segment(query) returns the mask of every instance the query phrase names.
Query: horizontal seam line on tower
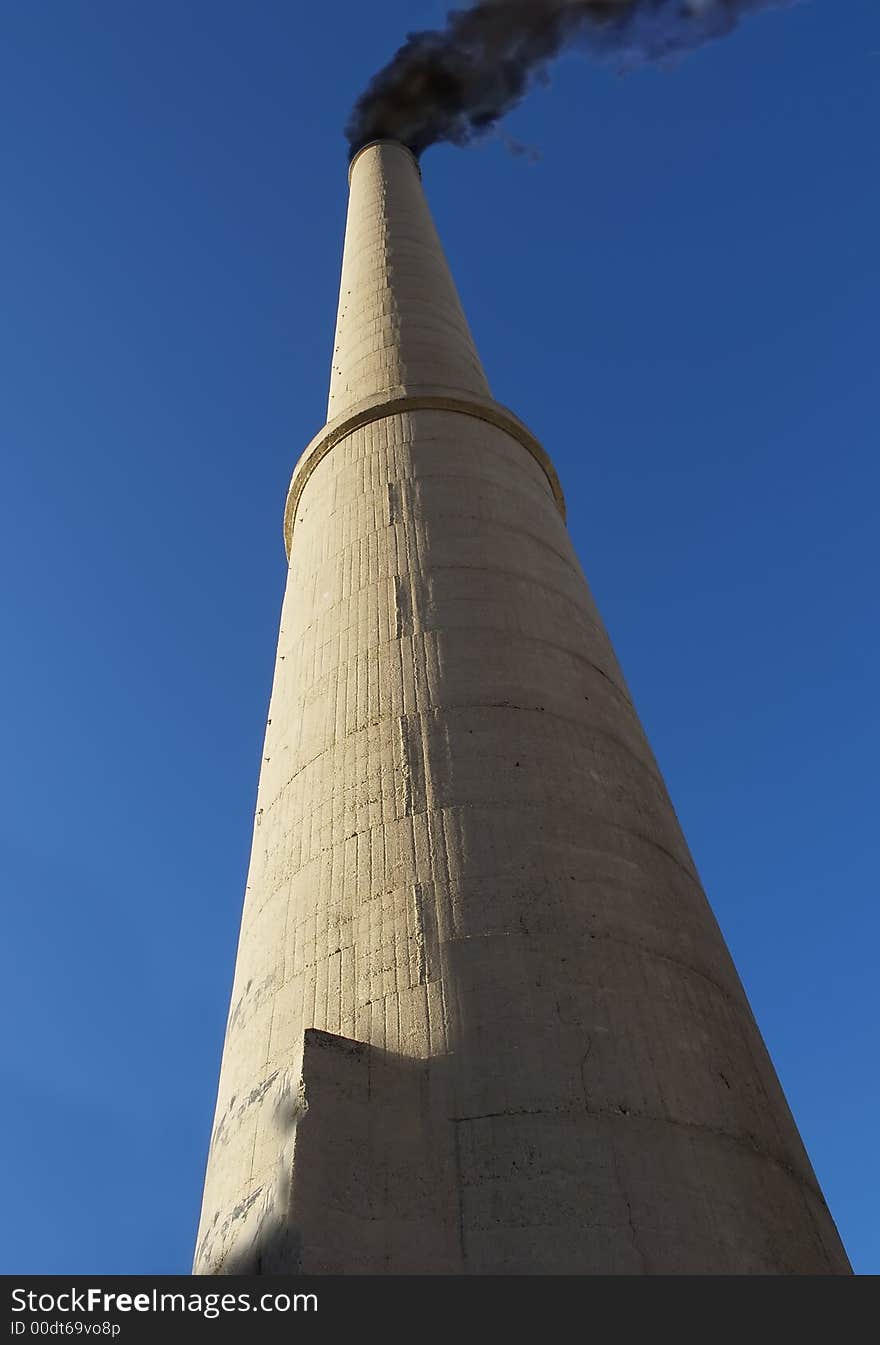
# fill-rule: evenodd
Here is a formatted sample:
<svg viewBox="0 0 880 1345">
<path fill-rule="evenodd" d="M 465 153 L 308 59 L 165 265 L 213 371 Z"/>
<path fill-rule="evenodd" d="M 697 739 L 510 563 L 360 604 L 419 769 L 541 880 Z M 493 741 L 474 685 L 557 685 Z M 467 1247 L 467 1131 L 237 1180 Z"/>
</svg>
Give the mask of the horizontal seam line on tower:
<svg viewBox="0 0 880 1345">
<path fill-rule="evenodd" d="M 446 631 L 471 631 L 476 630 L 490 634 L 502 634 L 510 641 L 515 638 L 521 642 L 555 649 L 599 673 L 622 699 L 638 718 L 633 702 L 624 690 L 597 664 L 585 655 L 570 647 L 540 636 L 535 636 L 519 631 L 512 631 L 508 628 L 482 624 L 478 627 L 470 625 L 414 628 L 412 633 L 380 640 L 374 645 L 369 645 L 358 653 L 376 653 L 419 636 L 432 635 Z M 335 670 L 352 662 L 352 660 L 340 660 L 309 684 L 309 688 L 317 686 Z M 392 713 L 366 722 L 375 725 L 385 719 L 400 718 Z M 424 710 L 417 709 L 412 713 L 427 713 L 433 710 L 443 710 L 442 706 L 429 706 Z M 351 629 L 347 627 L 339 633 L 340 637 Z M 303 634 L 302 639 L 312 626 L 317 623 L 312 623 Z"/>
<path fill-rule="evenodd" d="M 284 791 L 306 770 L 330 752 L 345 745 L 348 741 L 372 727 L 385 723 L 390 725 L 401 720 L 432 720 L 437 723 L 444 713 L 462 709 L 493 709 L 502 708 L 496 703 L 472 705 L 460 704 L 433 706 L 427 709 L 418 709 L 400 714 L 391 713 L 368 721 L 340 737 L 338 736 L 288 778 L 271 801 L 263 807 L 265 812 L 274 807 Z M 644 769 L 665 792 L 666 788 L 662 775 L 655 767 L 643 761 L 623 740 L 612 733 L 594 724 L 584 724 L 585 728 L 621 748 L 626 755 Z M 575 723 L 579 722 L 568 716 L 553 715 L 564 723 Z M 553 712 L 532 709 L 531 713 L 553 714 Z M 522 712 L 525 708 L 513 706 L 515 710 Z M 433 811 L 426 807 L 418 812 Z"/>
<path fill-rule="evenodd" d="M 648 946 L 619 936 L 613 933 L 597 933 L 591 936 L 598 940 L 615 943 L 682 969 L 707 983 L 723 998 L 739 1009 L 743 1008 L 743 1000 L 708 973 L 686 961 Z M 695 884 L 700 894 L 704 896 L 701 886 Z"/>
<path fill-rule="evenodd" d="M 401 310 L 400 305 L 393 299 L 389 301 L 382 300 L 370 304 L 371 317 L 363 317 L 364 310 L 355 311 L 346 306 L 337 319 L 336 338 L 350 328 L 360 337 L 365 337 L 369 325 L 378 331 L 391 326 L 398 330 L 413 328 L 439 331 L 464 341 L 468 349 L 477 352 L 464 316 L 450 307 L 442 309 L 436 306 L 420 309 L 416 314 L 411 310 Z"/>
<path fill-rule="evenodd" d="M 464 389 L 460 398 L 455 390 L 451 390 L 448 397 L 441 393 L 404 395 L 379 404 L 361 413 L 355 411 L 334 430 L 327 434 L 327 427 L 319 435 L 311 451 L 295 466 L 285 506 L 284 533 L 290 556 L 297 510 L 304 488 L 315 469 L 333 448 L 356 431 L 368 425 L 395 415 L 410 414 L 420 410 L 440 411 L 449 414 L 468 416 L 494 426 L 506 433 L 537 461 L 564 522 L 565 518 L 564 497 L 553 465 L 539 441 L 503 408 L 471 400 L 471 395 Z M 439 405 L 430 405 L 435 399 Z"/>
<path fill-rule="evenodd" d="M 633 950 L 646 957 L 668 963 L 707 983 L 723 999 L 739 1010 L 744 1006 L 743 992 L 739 996 L 708 973 L 688 962 L 643 943 L 638 943 L 613 933 L 590 933 L 589 938 L 614 943 Z M 525 930 L 517 928 L 506 931 L 491 930 L 473 935 L 453 935 L 441 941 L 444 947 L 479 939 L 518 937 L 527 940 L 532 936 Z M 694 884 L 698 892 L 705 897 L 699 885 Z M 617 886 L 626 886 L 618 880 Z"/>
<path fill-rule="evenodd" d="M 320 622 L 342 609 L 344 605 L 359 602 L 362 595 L 407 579 L 430 579 L 432 575 L 445 572 L 477 572 L 488 577 L 497 575 L 529 585 L 553 596 L 574 609 L 581 620 L 576 624 L 586 626 L 601 637 L 605 634 L 599 618 L 578 607 L 576 599 L 569 597 L 563 590 L 532 576 L 527 572 L 494 565 L 490 567 L 459 562 L 431 564 L 421 569 L 408 569 L 371 578 L 356 588 L 352 586 L 346 594 L 327 606 L 320 608 L 308 625 L 300 627 L 290 637 L 289 649 L 298 648 L 310 633 L 315 632 Z M 410 618 L 413 622 L 413 633 L 457 628 L 444 625 L 426 625 L 415 621 L 416 612 Z M 486 602 L 486 598 L 478 595 L 472 598 L 457 595 L 453 598 L 443 597 L 439 601 L 469 604 Z M 334 565 L 337 557 L 348 555 L 353 559 L 357 543 L 323 562 L 320 567 Z M 317 579 L 318 569 L 300 577 L 303 583 L 307 579 Z M 435 606 L 438 600 L 431 596 L 424 600 L 427 606 Z M 522 630 L 523 638 L 544 639 Z M 396 520 L 387 525 L 386 531 L 395 529 L 399 524 Z M 508 629 L 518 632 L 523 628 L 492 627 L 486 629 Z M 377 617 L 383 614 L 381 608 L 376 607 Z M 569 567 L 575 578 L 579 577 L 573 567 Z M 337 630 L 340 636 L 347 627 Z"/>
<path fill-rule="evenodd" d="M 478 810 L 515 812 L 522 811 L 533 811 L 544 804 L 510 800 L 494 803 L 488 800 L 482 800 L 478 803 L 468 802 L 453 802 L 441 805 L 428 806 L 415 812 L 394 816 L 393 821 L 403 822 L 412 817 L 435 813 L 440 814 Z M 599 813 L 589 812 L 586 817 L 652 847 L 662 854 L 687 876 L 705 894 L 698 875 L 663 844 L 646 834 L 631 827 L 624 826 Z M 378 827 L 388 826 L 386 820 L 356 830 L 349 836 L 322 847 L 309 857 L 301 867 L 349 840 L 362 835 L 368 835 Z M 266 809 L 273 808 L 280 802 L 282 794 L 302 771 L 312 765 L 325 754 L 326 748 L 288 780 Z M 321 800 L 306 817 L 311 818 L 324 807 L 326 800 Z M 268 855 L 280 847 L 276 846 L 266 850 Z M 576 848 L 591 848 L 577 846 L 577 842 L 568 842 Z M 674 810 L 670 801 L 669 806 L 675 818 Z"/>
<path fill-rule="evenodd" d="M 517 494 L 515 486 L 497 482 L 492 478 L 475 474 L 450 471 L 433 471 L 408 477 L 388 478 L 391 484 L 418 484 L 421 480 L 484 483 L 492 488 L 493 492 L 505 491 L 513 495 Z M 496 522 L 493 516 L 459 510 L 452 512 L 439 510 L 432 501 L 429 507 L 438 518 L 484 519 L 490 522 Z M 349 500 L 335 507 L 327 517 L 331 518 L 343 509 L 352 507 L 358 500 L 370 498 L 368 491 L 364 490 Z M 571 562 L 542 538 L 524 529 L 516 529 L 546 547 L 573 569 Z M 424 510 L 411 510 L 406 512 L 406 518 L 418 519 L 426 517 Z M 551 508 L 557 507 L 552 495 L 544 495 Z M 533 477 L 520 472 L 533 487 L 536 483 Z"/>
<path fill-rule="evenodd" d="M 478 517 L 481 522 L 518 538 L 526 538 L 548 552 L 562 562 L 565 567 L 581 581 L 582 577 L 575 563 L 540 536 L 520 526 L 510 526 L 497 518 L 487 515 L 482 516 L 460 514 L 438 513 L 437 517 L 468 520 Z M 327 523 L 345 510 L 355 508 L 358 499 L 368 500 L 368 495 L 364 492 L 354 500 L 338 506 L 322 518 L 322 528 L 326 528 Z M 352 549 L 356 545 L 370 537 L 380 535 L 377 528 L 356 539 L 346 550 Z M 425 519 L 425 514 L 411 511 L 406 516 L 416 521 Z M 332 561 L 333 557 L 342 553 L 336 552 L 321 558 L 318 564 L 323 565 Z M 459 568 L 486 569 L 487 566 L 474 565 L 466 566 L 462 564 Z M 383 525 L 383 530 L 395 526 L 396 522 L 406 523 L 402 518 L 392 523 Z M 391 484 L 396 484 L 415 478 L 399 478 Z M 468 536 L 473 537 L 473 529 L 467 529 Z M 551 495 L 551 502 L 555 502 Z"/>
<path fill-rule="evenodd" d="M 523 706 L 508 702 L 455 702 L 431 707 L 426 710 L 416 710 L 399 715 L 389 714 L 378 720 L 371 720 L 340 739 L 336 739 L 325 751 L 331 751 L 336 746 L 344 743 L 351 737 L 383 722 L 391 723 L 395 720 L 434 717 L 460 711 L 477 711 L 507 709 L 518 713 L 537 714 L 554 719 L 563 724 L 572 725 L 594 732 L 620 747 L 634 761 L 644 768 L 662 789 L 666 790 L 665 780 L 655 763 L 647 761 L 633 750 L 623 738 L 602 728 L 591 721 L 581 720 L 572 715 L 568 715 L 539 706 Z"/>
<path fill-rule="evenodd" d="M 601 933 L 589 937 L 618 944 L 635 951 L 649 958 L 668 963 L 705 982 L 735 1009 L 741 1010 L 745 1002 L 743 992 L 736 993 L 702 969 L 651 946 L 634 942 L 612 933 Z M 439 939 L 440 950 L 479 939 L 505 939 L 511 936 L 526 938 L 531 937 L 518 928 L 504 931 L 492 930 L 477 934 L 452 935 Z M 313 962 L 303 961 L 301 969 L 279 977 L 272 990 L 276 994 L 326 957 L 334 954 L 316 954 Z M 402 894 L 410 891 L 411 883 L 403 882 L 368 899 L 378 901 L 388 894 Z M 356 1007 L 362 1008 L 399 994 L 399 987 L 360 1003 Z M 286 884 L 280 884 L 267 898 L 267 902 L 256 910 L 256 914 L 263 910 L 270 899 L 284 891 Z M 358 926 L 358 915 L 362 907 L 353 908 L 349 918 L 354 926 Z M 434 984 L 443 979 L 439 971 L 420 984 Z M 358 948 L 354 941 L 341 947 L 340 951 Z M 294 922 L 294 933 L 303 926 L 304 921 Z M 429 883 L 436 887 L 437 879 L 430 879 Z M 381 949 L 375 949 L 372 954 L 377 957 Z M 407 984 L 406 989 L 416 988 Z"/>
<path fill-rule="evenodd" d="M 717 990 L 741 1008 L 743 999 L 738 999 L 718 981 L 691 964 L 648 946 L 637 944 L 613 934 L 598 934 L 594 937 L 621 943 L 652 956 L 668 961 L 683 968 L 704 979 Z M 359 898 L 357 906 L 353 906 L 346 918 L 356 924 L 370 902 L 382 902 L 385 897 L 410 892 L 412 885 L 410 880 L 396 882 L 378 889 L 371 888 L 368 896 Z M 317 855 L 304 863 L 292 875 L 286 876 L 269 890 L 261 904 L 253 907 L 251 914 L 254 919 L 260 916 L 272 901 L 286 893 L 290 901 L 290 885 L 317 859 Z M 472 939 L 506 938 L 513 934 L 519 935 L 523 932 L 519 928 L 511 931 L 490 930 L 477 934 L 452 934 L 441 941 L 445 945 L 467 942 Z M 683 874 L 708 907 L 703 889 L 690 872 L 682 869 Z M 294 922 L 294 930 L 299 929 L 315 916 L 311 908 L 303 910 L 304 918 Z M 444 886 L 444 879 L 433 876 L 421 880 L 422 884 L 435 888 Z M 483 883 L 504 875 L 482 873 L 470 881 Z M 604 878 L 602 882 L 618 887 L 627 887 L 624 879 Z M 366 836 L 387 824 L 377 823 L 356 834 Z M 288 983 L 292 976 L 301 973 L 292 973 L 278 982 L 279 987 Z M 647 872 L 641 864 L 635 864 L 640 876 L 647 877 Z M 613 858 L 620 858 L 611 852 L 601 851 Z M 236 1003 L 243 998 L 243 992 L 236 997 Z M 336 845 L 345 844 L 341 839 Z"/>
<path fill-rule="evenodd" d="M 441 465 L 449 451 L 448 441 L 439 435 L 410 436 L 403 434 L 395 437 L 393 448 L 410 449 L 416 448 L 430 450 L 428 462 L 420 461 L 417 470 L 406 474 L 393 474 L 389 472 L 376 481 L 363 479 L 363 488 L 352 494 L 348 500 L 335 505 L 334 511 L 364 501 L 387 485 L 402 486 L 417 485 L 420 481 L 448 477 L 452 479 L 471 479 L 485 483 L 495 489 L 516 491 L 517 482 L 511 482 L 511 474 L 525 479 L 532 487 L 545 485 L 546 476 L 540 464 L 530 453 L 521 461 L 523 455 L 503 452 L 494 444 L 481 446 L 481 467 L 497 466 L 502 479 L 476 471 L 465 476 L 461 472 L 432 470 L 434 459 Z M 375 461 L 377 447 L 373 445 L 355 459 L 344 463 L 334 470 L 325 488 L 332 488 L 346 472 L 356 469 L 359 465 L 372 466 Z M 379 452 L 389 453 L 389 446 L 379 445 Z M 530 469 L 530 465 L 540 473 L 540 481 Z M 550 503 L 555 506 L 555 499 L 550 495 Z M 361 538 L 351 544 L 357 545 Z"/>
<path fill-rule="evenodd" d="M 667 1115 L 657 1116 L 628 1110 L 625 1121 L 635 1120 L 670 1126 L 688 1131 L 694 1131 L 728 1142 L 769 1163 L 816 1196 L 824 1206 L 825 1202 L 821 1192 L 809 1179 L 772 1151 L 761 1146 L 740 1135 L 708 1125 L 681 1120 Z M 515 1109 L 469 1116 L 448 1118 L 453 1125 L 489 1119 L 501 1119 L 522 1116 L 559 1116 L 576 1118 L 583 1113 L 600 1120 L 617 1120 L 621 1114 L 612 1109 L 596 1108 L 578 1105 L 555 1108 Z"/>
<path fill-rule="evenodd" d="M 334 386 L 343 378 L 353 379 L 356 384 L 362 382 L 362 366 L 369 366 L 371 374 L 375 372 L 377 364 L 382 370 L 404 368 L 429 362 L 433 366 L 438 365 L 438 341 L 430 339 L 419 340 L 410 334 L 405 341 L 405 348 L 397 337 L 378 345 L 372 336 L 353 345 L 345 352 L 334 351 L 333 370 Z M 488 385 L 475 353 L 464 350 L 444 353 L 442 363 L 452 371 L 463 368 L 478 375 L 477 386 L 466 390 L 478 395 L 488 395 Z M 334 397 L 338 395 L 335 386 L 330 395 Z"/>
</svg>

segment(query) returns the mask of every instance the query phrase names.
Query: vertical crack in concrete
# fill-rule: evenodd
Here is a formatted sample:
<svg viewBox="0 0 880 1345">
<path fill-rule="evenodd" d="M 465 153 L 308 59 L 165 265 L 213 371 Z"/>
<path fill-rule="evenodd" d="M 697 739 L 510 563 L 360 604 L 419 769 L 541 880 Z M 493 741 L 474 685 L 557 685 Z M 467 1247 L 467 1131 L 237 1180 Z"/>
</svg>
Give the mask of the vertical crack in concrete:
<svg viewBox="0 0 880 1345">
<path fill-rule="evenodd" d="M 397 741 L 398 751 L 397 774 L 397 789 L 400 811 L 403 816 L 410 816 L 413 811 L 412 786 L 406 723 L 406 718 L 402 716 L 398 720 L 397 726 L 398 730 Z"/>
<path fill-rule="evenodd" d="M 422 715 L 400 716 L 398 720 L 398 761 L 397 765 L 398 779 L 398 795 L 402 808 L 402 816 L 409 816 L 425 812 L 427 807 L 425 745 L 423 740 Z"/>
<path fill-rule="evenodd" d="M 399 576 L 395 576 L 393 583 L 394 595 L 395 626 L 394 637 L 399 640 L 412 635 L 414 629 L 411 594 L 408 583 Z"/>
<path fill-rule="evenodd" d="M 625 1204 L 627 1219 L 627 1224 L 633 1249 L 638 1257 L 642 1274 L 649 1274 L 649 1267 L 646 1258 L 639 1244 L 635 1223 L 633 1218 L 631 1202 L 622 1175 L 616 1143 L 612 1134 L 610 1140 L 613 1168 L 616 1186 Z"/>
<path fill-rule="evenodd" d="M 451 1121 L 454 1140 L 454 1156 L 456 1175 L 459 1250 L 463 1274 L 467 1272 L 466 1238 L 465 1231 L 461 1153 L 460 1151 L 459 1125 L 455 1120 Z"/>
<path fill-rule="evenodd" d="M 412 898 L 416 947 L 417 975 L 419 984 L 426 984 L 436 978 L 437 972 L 436 967 L 438 938 L 436 924 L 436 907 L 434 897 L 434 884 L 415 883 L 412 887 Z"/>
</svg>

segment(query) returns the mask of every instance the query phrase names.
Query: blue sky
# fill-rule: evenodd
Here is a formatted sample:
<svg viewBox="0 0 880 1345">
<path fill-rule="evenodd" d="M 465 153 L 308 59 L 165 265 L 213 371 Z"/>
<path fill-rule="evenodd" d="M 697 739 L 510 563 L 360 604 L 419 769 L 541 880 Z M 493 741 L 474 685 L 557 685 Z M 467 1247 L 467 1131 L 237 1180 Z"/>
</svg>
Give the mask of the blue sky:
<svg viewBox="0 0 880 1345">
<path fill-rule="evenodd" d="M 435 24 L 445 7 L 430 0 L 304 7 L 289 1 L 6 0 L 0 36 L 0 233 L 3 262 L 0 538 L 3 565 L 0 868 L 5 916 L 1 1143 L 8 1158 L 0 1270 L 44 1272 L 183 1272 L 190 1266 L 232 971 L 284 575 L 281 516 L 291 465 L 323 421 L 345 208 L 344 119 L 356 93 L 411 26 Z M 494 139 L 465 152 L 443 147 L 425 156 L 424 179 L 495 394 L 529 422 L 554 458 L 568 498 L 570 526 L 722 927 L 856 1270 L 880 1273 L 877 1034 L 878 834 L 877 411 L 880 15 L 876 0 L 811 0 L 749 20 L 737 34 L 671 68 L 626 74 L 568 56 L 504 127 L 541 153 L 531 165 Z"/>
</svg>

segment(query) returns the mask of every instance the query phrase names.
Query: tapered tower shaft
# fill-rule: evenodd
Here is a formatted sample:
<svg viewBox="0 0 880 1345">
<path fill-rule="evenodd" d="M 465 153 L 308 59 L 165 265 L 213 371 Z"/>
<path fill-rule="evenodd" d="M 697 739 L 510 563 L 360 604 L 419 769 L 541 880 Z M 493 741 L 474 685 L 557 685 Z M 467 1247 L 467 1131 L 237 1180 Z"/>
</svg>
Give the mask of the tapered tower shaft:
<svg viewBox="0 0 880 1345">
<path fill-rule="evenodd" d="M 389 141 L 365 148 L 354 161 L 327 424 L 295 467 L 285 520 L 290 565 L 258 795 L 253 845 L 196 1258 L 196 1270 L 495 1273 L 846 1272 L 846 1257 L 720 933 L 566 530 L 558 479 L 541 447 L 515 416 L 493 402 L 409 152 Z"/>
</svg>

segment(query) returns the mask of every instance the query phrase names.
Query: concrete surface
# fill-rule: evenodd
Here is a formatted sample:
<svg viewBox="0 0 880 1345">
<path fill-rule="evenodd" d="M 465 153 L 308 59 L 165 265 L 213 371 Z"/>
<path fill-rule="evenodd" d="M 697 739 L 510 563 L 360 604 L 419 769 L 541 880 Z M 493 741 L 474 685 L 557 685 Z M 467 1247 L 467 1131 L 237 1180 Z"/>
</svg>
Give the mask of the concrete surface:
<svg viewBox="0 0 880 1345">
<path fill-rule="evenodd" d="M 254 838 L 195 1265 L 203 1274 L 238 1270 L 370 1273 L 846 1273 L 850 1267 L 718 928 L 564 524 L 558 481 L 540 445 L 492 399 L 425 202 L 416 163 L 404 148 L 384 141 L 361 152 L 354 165 L 326 431 L 311 444 L 295 470 L 287 517 L 290 564 L 256 810 Z"/>
</svg>

